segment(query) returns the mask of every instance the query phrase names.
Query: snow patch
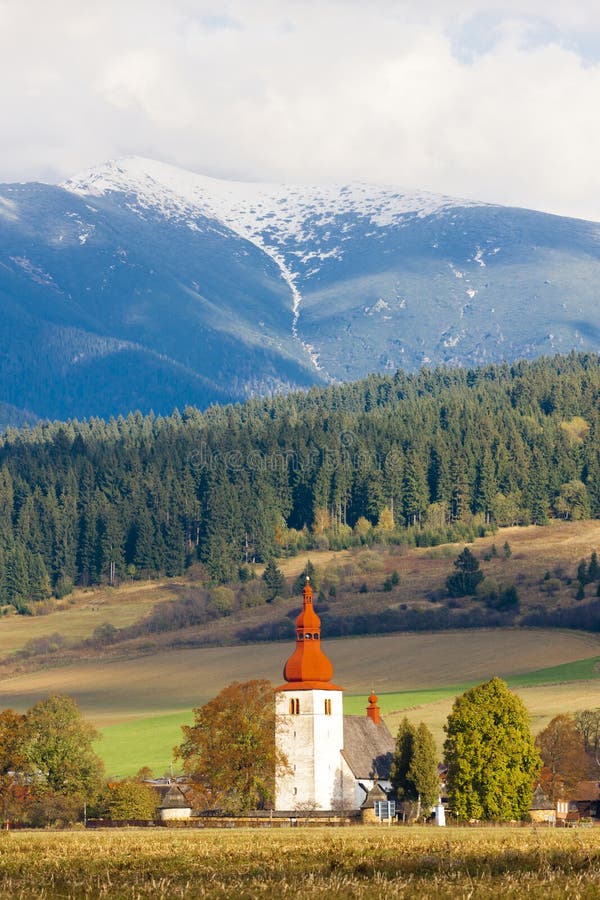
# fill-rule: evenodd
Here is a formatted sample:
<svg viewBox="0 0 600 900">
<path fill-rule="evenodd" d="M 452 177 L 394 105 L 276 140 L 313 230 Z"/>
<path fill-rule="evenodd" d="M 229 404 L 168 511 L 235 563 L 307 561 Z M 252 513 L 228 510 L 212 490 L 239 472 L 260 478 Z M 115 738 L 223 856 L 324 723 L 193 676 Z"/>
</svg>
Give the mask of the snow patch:
<svg viewBox="0 0 600 900">
<path fill-rule="evenodd" d="M 10 256 L 10 260 L 16 264 L 20 268 L 35 282 L 41 285 L 48 286 L 56 291 L 60 292 L 51 275 L 35 264 L 26 257 Z"/>
<path fill-rule="evenodd" d="M 1 195 L 0 196 L 0 217 L 10 221 L 15 221 L 18 219 L 17 210 L 17 206 L 15 202 Z"/>
<path fill-rule="evenodd" d="M 303 265 L 313 260 L 342 259 L 341 248 L 322 247 L 331 239 L 331 231 L 317 233 L 315 229 L 333 226 L 344 232 L 356 227 L 357 223 L 342 221 L 346 217 L 361 217 L 367 226 L 366 236 L 385 237 L 387 227 L 408 225 L 411 221 L 445 213 L 453 209 L 487 205 L 422 191 L 408 191 L 398 187 L 360 183 L 341 185 L 246 183 L 213 179 L 158 162 L 138 157 L 128 157 L 109 162 L 66 181 L 61 186 L 66 190 L 86 198 L 117 192 L 125 195 L 125 206 L 142 218 L 150 211 L 180 221 L 193 231 L 202 230 L 197 218 L 216 220 L 265 252 L 276 264 L 292 295 L 292 336 L 302 343 L 297 330 L 303 300 L 298 285 L 299 273 L 292 269 L 287 259 L 294 253 Z M 314 349 L 309 344 L 302 344 L 315 366 L 321 372 Z M 319 268 L 312 267 L 307 275 L 315 275 Z M 319 250 L 314 250 L 314 241 L 320 244 Z"/>
<path fill-rule="evenodd" d="M 376 313 L 380 313 L 384 311 L 384 310 L 389 311 L 390 307 L 386 301 L 381 298 L 379 298 L 377 302 L 371 307 L 365 307 L 364 310 L 365 314 L 371 316 Z M 383 316 L 384 319 L 389 319 L 391 316 Z"/>
</svg>

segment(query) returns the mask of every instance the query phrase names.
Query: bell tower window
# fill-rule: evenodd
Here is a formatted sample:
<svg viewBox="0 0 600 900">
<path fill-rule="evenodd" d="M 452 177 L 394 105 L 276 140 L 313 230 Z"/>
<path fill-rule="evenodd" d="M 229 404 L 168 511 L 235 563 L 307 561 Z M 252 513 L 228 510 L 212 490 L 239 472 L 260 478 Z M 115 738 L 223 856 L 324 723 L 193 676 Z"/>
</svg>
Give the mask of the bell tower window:
<svg viewBox="0 0 600 900">
<path fill-rule="evenodd" d="M 300 711 L 300 704 L 298 698 L 291 698 L 289 702 L 289 709 L 290 715 L 299 715 Z"/>
<path fill-rule="evenodd" d="M 324 707 L 325 715 L 331 715 L 332 713 L 332 706 L 331 699 L 329 698 L 325 698 L 324 703 Z"/>
</svg>

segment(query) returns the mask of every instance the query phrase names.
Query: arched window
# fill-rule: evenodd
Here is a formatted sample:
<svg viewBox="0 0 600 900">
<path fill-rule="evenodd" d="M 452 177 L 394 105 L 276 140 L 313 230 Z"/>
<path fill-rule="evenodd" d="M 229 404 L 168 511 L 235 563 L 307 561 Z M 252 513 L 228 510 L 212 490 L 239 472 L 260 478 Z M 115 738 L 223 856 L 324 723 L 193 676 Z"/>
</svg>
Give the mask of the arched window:
<svg viewBox="0 0 600 900">
<path fill-rule="evenodd" d="M 332 708 L 331 699 L 327 697 L 324 701 L 324 706 L 325 714 L 327 715 L 331 715 L 332 713 Z"/>
<path fill-rule="evenodd" d="M 303 634 L 300 630 L 297 634 L 297 640 L 302 641 L 303 639 Z"/>
<path fill-rule="evenodd" d="M 306 633 L 305 638 L 305 640 L 311 640 L 312 638 L 312 634 L 308 633 Z"/>
<path fill-rule="evenodd" d="M 299 715 L 300 711 L 300 706 L 298 698 L 291 698 L 289 702 L 289 710 L 291 715 Z"/>
<path fill-rule="evenodd" d="M 313 639 L 316 640 L 320 639 L 319 638 L 319 634 L 318 633 L 314 633 L 313 635 Z"/>
</svg>

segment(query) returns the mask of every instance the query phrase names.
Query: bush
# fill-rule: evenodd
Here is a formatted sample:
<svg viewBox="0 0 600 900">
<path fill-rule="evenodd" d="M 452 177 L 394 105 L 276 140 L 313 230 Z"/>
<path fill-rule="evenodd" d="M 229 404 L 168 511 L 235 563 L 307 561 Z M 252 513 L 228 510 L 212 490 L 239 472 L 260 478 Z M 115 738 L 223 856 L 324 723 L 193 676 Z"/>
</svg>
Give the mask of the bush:
<svg viewBox="0 0 600 900">
<path fill-rule="evenodd" d="M 61 576 L 57 581 L 54 590 L 54 594 L 57 599 L 61 599 L 71 593 L 72 593 L 74 585 L 72 579 L 66 576 Z"/>
<path fill-rule="evenodd" d="M 262 605 L 266 603 L 264 592 L 261 584 L 256 580 L 249 582 L 242 587 L 238 594 L 238 600 L 242 608 L 254 608 Z"/>
<path fill-rule="evenodd" d="M 543 593 L 553 594 L 557 592 L 561 589 L 562 585 L 561 581 L 557 578 L 550 577 L 542 582 L 540 586 L 540 591 L 545 592 Z"/>
<path fill-rule="evenodd" d="M 215 608 L 222 616 L 226 616 L 230 615 L 234 607 L 235 595 L 232 589 L 222 586 L 214 588 L 210 593 L 210 598 L 211 602 Z"/>
</svg>

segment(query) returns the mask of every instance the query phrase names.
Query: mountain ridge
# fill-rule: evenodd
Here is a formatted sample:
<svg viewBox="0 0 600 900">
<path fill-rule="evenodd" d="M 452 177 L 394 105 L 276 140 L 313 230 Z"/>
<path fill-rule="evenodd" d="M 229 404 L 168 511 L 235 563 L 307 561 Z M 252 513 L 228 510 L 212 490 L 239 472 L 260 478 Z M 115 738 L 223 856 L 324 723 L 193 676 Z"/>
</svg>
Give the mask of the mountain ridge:
<svg viewBox="0 0 600 900">
<path fill-rule="evenodd" d="M 476 365 L 575 349 L 596 350 L 600 347 L 600 314 L 596 286 L 600 278 L 600 224 L 384 185 L 284 185 L 221 181 L 136 156 L 111 161 L 56 186 L 37 184 L 0 185 L 0 299 L 4 312 L 0 336 L 6 351 L 0 370 L 0 424 L 11 424 L 14 408 L 39 417 L 64 418 L 125 413 L 132 409 L 167 412 L 176 407 L 242 400 L 249 396 L 359 378 L 373 371 L 413 370 L 423 365 Z"/>
</svg>

